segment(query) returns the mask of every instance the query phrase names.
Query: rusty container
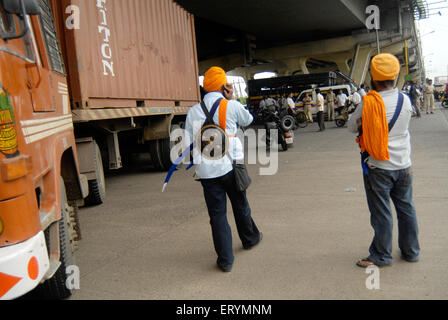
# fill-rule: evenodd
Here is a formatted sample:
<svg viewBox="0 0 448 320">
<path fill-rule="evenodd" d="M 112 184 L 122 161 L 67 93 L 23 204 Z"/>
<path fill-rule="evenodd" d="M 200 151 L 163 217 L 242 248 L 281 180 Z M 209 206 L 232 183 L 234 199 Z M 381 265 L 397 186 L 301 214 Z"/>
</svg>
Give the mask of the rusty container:
<svg viewBox="0 0 448 320">
<path fill-rule="evenodd" d="M 189 13 L 172 0 L 51 0 L 57 24 L 67 71 L 72 102 L 72 109 L 162 107 L 185 107 L 192 106 L 200 100 L 198 77 L 198 67 L 193 15 Z"/>
</svg>

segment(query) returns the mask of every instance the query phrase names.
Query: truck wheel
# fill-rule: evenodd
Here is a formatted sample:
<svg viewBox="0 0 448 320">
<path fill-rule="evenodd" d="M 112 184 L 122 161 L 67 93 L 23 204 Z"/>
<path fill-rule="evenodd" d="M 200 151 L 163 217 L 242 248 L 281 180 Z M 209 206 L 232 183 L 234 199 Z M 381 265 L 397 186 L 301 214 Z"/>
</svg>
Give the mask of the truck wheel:
<svg viewBox="0 0 448 320">
<path fill-rule="evenodd" d="M 171 160 L 171 150 L 173 146 L 178 143 L 182 143 L 182 141 L 180 140 L 172 142 L 169 137 L 168 139 L 154 140 L 149 143 L 151 158 L 154 165 L 157 170 L 165 171 L 169 170 L 173 163 Z M 182 128 L 178 125 L 171 125 L 171 132 L 177 129 Z"/>
<path fill-rule="evenodd" d="M 96 142 L 94 142 L 94 158 L 95 172 L 96 178 L 88 181 L 89 187 L 89 194 L 84 203 L 88 206 L 93 206 L 103 204 L 105 200 L 106 195 L 105 182 L 104 172 L 100 149 L 99 148 Z"/>
<path fill-rule="evenodd" d="M 59 223 L 60 260 L 61 264 L 53 277 L 42 284 L 39 289 L 45 298 L 52 299 L 64 299 L 70 297 L 72 294 L 72 290 L 67 287 L 66 283 L 68 276 L 66 272 L 67 267 L 74 265 L 74 258 L 73 253 L 76 246 L 76 242 L 75 239 L 76 233 L 73 222 L 74 218 L 70 216 L 70 213 L 73 208 L 68 205 L 65 187 L 63 179 L 61 178 L 60 186 L 61 202 L 61 220 L 55 223 Z M 47 240 L 47 247 L 49 243 L 49 233 L 50 229 L 46 229 L 45 233 Z"/>
</svg>

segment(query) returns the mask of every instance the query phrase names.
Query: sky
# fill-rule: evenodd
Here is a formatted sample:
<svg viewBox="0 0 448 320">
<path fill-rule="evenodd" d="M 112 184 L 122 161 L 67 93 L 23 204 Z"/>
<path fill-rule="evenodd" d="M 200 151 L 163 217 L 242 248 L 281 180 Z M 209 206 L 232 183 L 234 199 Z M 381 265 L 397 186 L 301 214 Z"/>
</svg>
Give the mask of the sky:
<svg viewBox="0 0 448 320">
<path fill-rule="evenodd" d="M 426 72 L 427 78 L 432 78 L 439 76 L 448 76 L 448 7 L 448 1 L 436 0 L 428 0 L 427 2 L 429 6 L 431 16 L 427 19 L 421 20 L 417 22 L 420 32 L 421 37 L 423 54 L 426 68 Z M 432 15 L 439 12 L 443 15 Z M 436 8 L 444 8 L 442 9 L 434 9 Z"/>
</svg>

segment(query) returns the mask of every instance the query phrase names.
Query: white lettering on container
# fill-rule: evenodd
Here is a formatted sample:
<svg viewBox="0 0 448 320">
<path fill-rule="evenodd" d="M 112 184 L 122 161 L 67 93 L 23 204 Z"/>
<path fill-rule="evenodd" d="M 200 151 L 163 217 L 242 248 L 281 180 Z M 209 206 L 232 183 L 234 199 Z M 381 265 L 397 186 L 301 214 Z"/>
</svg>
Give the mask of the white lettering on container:
<svg viewBox="0 0 448 320">
<path fill-rule="evenodd" d="M 114 68 L 113 55 L 112 50 L 110 44 L 110 40 L 111 32 L 108 26 L 107 21 L 107 7 L 106 9 L 107 0 L 97 0 L 97 7 L 100 14 L 100 24 L 98 27 L 98 33 L 102 35 L 101 54 L 102 58 L 103 74 L 105 76 L 110 76 L 115 77 Z"/>
</svg>

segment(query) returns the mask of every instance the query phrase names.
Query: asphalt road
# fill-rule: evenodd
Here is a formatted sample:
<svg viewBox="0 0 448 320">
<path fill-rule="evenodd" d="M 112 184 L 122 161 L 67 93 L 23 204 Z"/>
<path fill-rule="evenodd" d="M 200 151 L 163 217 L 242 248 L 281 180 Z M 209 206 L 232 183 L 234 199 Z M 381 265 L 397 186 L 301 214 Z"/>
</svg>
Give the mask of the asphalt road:
<svg viewBox="0 0 448 320">
<path fill-rule="evenodd" d="M 448 299 L 447 249 L 448 241 L 448 110 L 437 109 L 436 114 L 412 120 L 413 161 L 415 170 L 414 195 L 420 230 L 421 260 L 417 263 L 408 263 L 401 260 L 397 242 L 397 227 L 394 231 L 394 262 L 392 266 L 380 269 L 380 289 L 369 290 L 365 285 L 370 274 L 355 265 L 356 259 L 368 256 L 368 247 L 373 236 L 363 187 L 358 148 L 351 133 L 328 122 L 326 132 L 318 133 L 316 124 L 297 130 L 294 149 L 279 153 L 279 172 L 272 176 L 260 176 L 258 165 L 248 166 L 254 182 L 248 193 L 254 220 L 264 235 L 262 243 L 251 251 L 242 250 L 231 212 L 228 216 L 233 232 L 235 263 L 231 273 L 223 273 L 216 268 L 216 255 L 213 248 L 209 221 L 200 184 L 192 179 L 192 172 L 177 171 L 166 193 L 160 193 L 164 174 L 155 172 L 145 165 L 144 158 L 137 159 L 132 167 L 107 176 L 107 202 L 102 206 L 81 209 L 80 216 L 83 237 L 76 255 L 76 262 L 81 274 L 80 289 L 75 292 L 72 299 L 185 299 L 189 300 L 204 299 L 228 300 L 233 299 L 289 300 L 304 299 Z"/>
</svg>

